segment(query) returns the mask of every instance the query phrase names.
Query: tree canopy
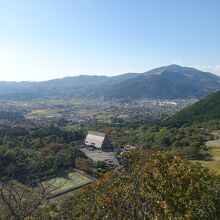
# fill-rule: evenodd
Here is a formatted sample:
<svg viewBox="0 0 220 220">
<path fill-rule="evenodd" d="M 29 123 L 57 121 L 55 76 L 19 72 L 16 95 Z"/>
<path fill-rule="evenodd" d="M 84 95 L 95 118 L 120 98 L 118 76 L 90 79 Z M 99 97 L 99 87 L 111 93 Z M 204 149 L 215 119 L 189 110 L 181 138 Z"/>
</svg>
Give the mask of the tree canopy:
<svg viewBox="0 0 220 220">
<path fill-rule="evenodd" d="M 127 154 L 124 158 L 124 162 L 125 166 L 121 172 L 117 171 L 109 173 L 95 183 L 79 191 L 63 202 L 60 214 L 63 219 L 79 219 L 83 220 L 96 219 L 116 220 L 133 219 L 139 220 L 146 219 L 220 219 L 220 189 L 218 177 L 211 174 L 208 170 L 197 163 L 192 163 L 182 160 L 178 157 L 165 153 L 158 152 L 150 154 L 142 152 L 133 152 Z"/>
</svg>

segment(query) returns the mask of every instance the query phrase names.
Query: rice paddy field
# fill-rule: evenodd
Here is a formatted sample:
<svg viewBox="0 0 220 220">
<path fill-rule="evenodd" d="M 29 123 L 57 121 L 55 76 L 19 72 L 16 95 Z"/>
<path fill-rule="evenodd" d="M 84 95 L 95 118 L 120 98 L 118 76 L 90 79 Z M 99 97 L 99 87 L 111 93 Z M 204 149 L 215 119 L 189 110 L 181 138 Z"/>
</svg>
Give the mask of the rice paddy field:
<svg viewBox="0 0 220 220">
<path fill-rule="evenodd" d="M 80 172 L 76 171 L 76 172 L 69 173 L 66 177 L 62 177 L 48 180 L 43 182 L 43 184 L 46 188 L 48 185 L 51 189 L 50 192 L 51 190 L 50 196 L 62 194 L 69 191 L 73 190 L 79 187 L 89 183 L 93 181 L 93 179 L 87 176 Z"/>
</svg>

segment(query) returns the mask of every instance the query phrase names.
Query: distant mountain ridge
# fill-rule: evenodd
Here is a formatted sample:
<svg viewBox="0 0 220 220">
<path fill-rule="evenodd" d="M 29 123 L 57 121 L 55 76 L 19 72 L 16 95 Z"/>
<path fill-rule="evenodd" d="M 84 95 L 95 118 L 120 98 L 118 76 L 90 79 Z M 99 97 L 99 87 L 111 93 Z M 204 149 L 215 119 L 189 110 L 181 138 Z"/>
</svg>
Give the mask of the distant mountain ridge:
<svg viewBox="0 0 220 220">
<path fill-rule="evenodd" d="M 220 77 L 211 73 L 203 72 L 193 68 L 183 67 L 176 65 L 170 65 L 168 66 L 161 67 L 142 73 L 128 73 L 112 77 L 92 75 L 83 75 L 72 77 L 68 77 L 40 82 L 0 82 L 0 99 L 25 99 L 48 98 L 54 97 L 57 98 L 99 98 L 101 97 L 107 99 L 138 99 L 142 98 L 155 99 L 169 99 L 182 98 L 195 97 L 199 98 L 209 94 L 219 89 L 220 89 Z"/>
<path fill-rule="evenodd" d="M 115 85 L 107 92 L 106 97 L 122 97 L 138 98 L 171 99 L 175 98 L 196 97 L 202 97 L 210 93 L 219 89 L 220 81 L 220 77 L 210 73 L 202 72 L 198 70 L 191 68 L 186 67 L 182 67 L 175 65 L 169 65 L 171 66 L 162 67 L 146 72 L 132 79 L 129 79 L 121 83 Z"/>
</svg>

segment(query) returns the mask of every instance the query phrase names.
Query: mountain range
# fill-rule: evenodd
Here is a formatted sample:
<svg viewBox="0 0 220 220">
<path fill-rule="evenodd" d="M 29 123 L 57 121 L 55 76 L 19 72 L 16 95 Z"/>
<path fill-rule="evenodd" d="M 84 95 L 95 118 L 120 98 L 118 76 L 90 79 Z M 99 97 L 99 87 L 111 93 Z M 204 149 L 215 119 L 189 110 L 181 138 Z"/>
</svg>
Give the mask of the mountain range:
<svg viewBox="0 0 220 220">
<path fill-rule="evenodd" d="M 214 74 L 207 72 L 203 72 L 193 68 L 187 67 L 183 67 L 176 65 L 171 65 L 167 66 L 161 67 L 142 73 L 128 73 L 112 77 L 92 75 L 94 76 L 87 75 L 83 75 L 71 77 L 66 77 L 61 79 L 57 79 L 40 82 L 10 82 L 0 81 L 0 99 L 5 100 L 21 99 L 25 100 L 27 99 L 50 98 L 95 98 L 116 99 L 138 99 L 142 98 L 155 99 L 165 99 L 186 98 L 193 97 L 200 98 L 220 89 L 220 77 Z"/>
</svg>

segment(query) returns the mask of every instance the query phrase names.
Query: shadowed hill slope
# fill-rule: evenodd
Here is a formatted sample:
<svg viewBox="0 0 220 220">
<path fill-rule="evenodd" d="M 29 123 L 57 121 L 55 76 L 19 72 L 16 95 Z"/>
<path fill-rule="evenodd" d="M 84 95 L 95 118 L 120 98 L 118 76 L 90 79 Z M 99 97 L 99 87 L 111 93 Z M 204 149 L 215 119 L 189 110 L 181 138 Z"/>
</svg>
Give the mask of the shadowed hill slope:
<svg viewBox="0 0 220 220">
<path fill-rule="evenodd" d="M 172 126 L 179 127 L 183 125 L 195 123 L 199 122 L 206 122 L 210 120 L 219 120 L 220 118 L 220 91 L 218 91 L 202 99 L 193 105 L 184 109 L 169 119 L 165 122 L 164 121 L 164 125 L 168 126 Z"/>
</svg>

